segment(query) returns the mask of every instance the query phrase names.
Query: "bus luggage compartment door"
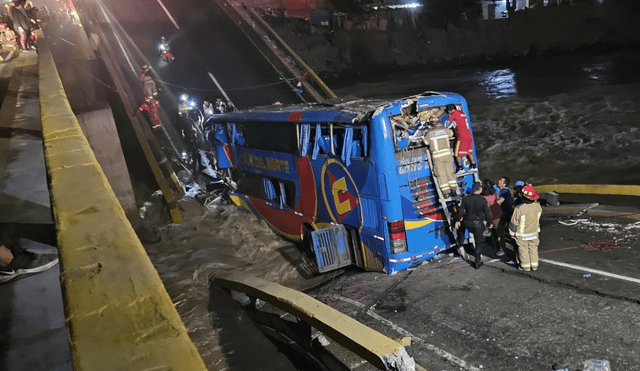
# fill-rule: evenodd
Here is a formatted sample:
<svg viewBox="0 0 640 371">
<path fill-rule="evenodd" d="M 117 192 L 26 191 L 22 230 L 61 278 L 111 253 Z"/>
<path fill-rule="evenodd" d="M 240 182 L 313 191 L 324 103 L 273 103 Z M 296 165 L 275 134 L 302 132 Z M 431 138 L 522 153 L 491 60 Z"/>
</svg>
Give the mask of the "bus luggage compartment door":
<svg viewBox="0 0 640 371">
<path fill-rule="evenodd" d="M 321 229 L 311 232 L 312 238 L 312 242 L 318 266 L 319 273 L 322 273 L 340 268 L 352 264 L 351 255 L 349 247 L 349 235 L 346 229 L 343 225 L 336 225 L 331 227 Z"/>
</svg>

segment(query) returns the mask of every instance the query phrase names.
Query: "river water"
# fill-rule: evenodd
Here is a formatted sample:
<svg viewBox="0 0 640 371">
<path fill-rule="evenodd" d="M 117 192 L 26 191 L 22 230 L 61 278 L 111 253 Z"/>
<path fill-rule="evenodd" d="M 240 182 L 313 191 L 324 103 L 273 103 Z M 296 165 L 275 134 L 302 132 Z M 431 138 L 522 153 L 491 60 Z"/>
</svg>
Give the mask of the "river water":
<svg viewBox="0 0 640 371">
<path fill-rule="evenodd" d="M 537 184 L 557 182 L 579 183 L 640 184 L 640 135 L 638 115 L 640 111 L 640 50 L 602 55 L 573 55 L 524 60 L 497 67 L 475 67 L 405 71 L 348 81 L 328 82 L 339 96 L 358 96 L 364 98 L 399 98 L 428 90 L 459 92 L 468 100 L 477 148 L 481 176 L 496 179 L 503 175 Z M 159 226 L 149 231 L 145 246 L 209 370 L 272 369 L 306 369 L 306 366 L 291 366 L 271 343 L 266 343 L 237 305 L 209 281 L 211 277 L 233 272 L 256 276 L 300 290 L 312 287 L 335 275 L 313 276 L 307 262 L 294 244 L 278 237 L 269 230 L 266 224 L 232 206 L 210 205 L 208 209 L 190 197 L 179 202 L 185 221 L 183 225 L 168 225 L 151 219 L 162 214 L 162 202 L 156 197 L 146 216 L 149 225 Z"/>
<path fill-rule="evenodd" d="M 536 184 L 561 183 L 640 184 L 640 50 L 635 49 L 604 54 L 578 54 L 542 57 L 515 61 L 499 66 L 404 70 L 361 79 L 333 83 L 332 87 L 338 96 L 355 96 L 365 98 L 394 98 L 407 96 L 429 90 L 461 93 L 468 101 L 475 139 L 481 176 L 496 179 L 507 174 L 513 181 L 520 179 Z"/>
</svg>

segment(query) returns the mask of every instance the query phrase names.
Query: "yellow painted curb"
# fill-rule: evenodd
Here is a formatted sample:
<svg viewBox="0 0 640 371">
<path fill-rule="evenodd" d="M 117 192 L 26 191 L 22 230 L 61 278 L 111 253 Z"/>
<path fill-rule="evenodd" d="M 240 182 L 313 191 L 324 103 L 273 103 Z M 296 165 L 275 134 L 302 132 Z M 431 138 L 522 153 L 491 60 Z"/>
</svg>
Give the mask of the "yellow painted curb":
<svg viewBox="0 0 640 371">
<path fill-rule="evenodd" d="M 538 194 L 554 191 L 560 193 L 583 194 L 617 195 L 628 196 L 640 196 L 640 186 L 636 185 L 616 185 L 594 184 L 556 184 L 552 185 L 540 185 L 534 186 Z"/>
<path fill-rule="evenodd" d="M 39 91 L 44 148 L 53 213 L 56 225 L 61 269 L 61 281 L 68 334 L 74 370 L 207 370 L 160 279 L 110 186 L 89 145 L 69 105 L 46 40 L 38 31 Z"/>
<path fill-rule="evenodd" d="M 410 370 L 415 370 L 415 363 L 401 344 L 366 326 L 352 318 L 332 308 L 301 292 L 261 279 L 238 274 L 225 277 L 214 278 L 216 282 L 230 289 L 242 292 L 265 301 L 303 320 L 344 347 L 354 352 L 379 369 Z"/>
</svg>

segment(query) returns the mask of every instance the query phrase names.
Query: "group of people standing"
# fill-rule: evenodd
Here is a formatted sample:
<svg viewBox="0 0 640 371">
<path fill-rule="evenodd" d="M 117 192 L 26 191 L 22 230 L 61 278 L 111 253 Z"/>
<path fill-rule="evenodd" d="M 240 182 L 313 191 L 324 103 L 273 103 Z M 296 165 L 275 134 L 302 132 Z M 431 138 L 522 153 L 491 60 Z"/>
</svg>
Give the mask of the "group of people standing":
<svg viewBox="0 0 640 371">
<path fill-rule="evenodd" d="M 39 27 L 38 25 L 37 8 L 33 7 L 31 1 L 25 0 L 15 0 L 6 4 L 7 8 L 7 13 L 2 15 L 3 33 L 10 29 L 16 34 L 15 40 L 19 48 L 25 51 L 31 51 L 35 50 L 35 37 L 33 30 Z"/>
<path fill-rule="evenodd" d="M 524 271 L 536 271 L 539 265 L 538 252 L 540 226 L 539 221 L 543 209 L 538 202 L 539 196 L 533 186 L 520 181 L 515 183 L 513 192 L 509 189 L 510 179 L 505 175 L 499 180 L 497 185 L 488 179 L 473 184 L 472 193 L 463 198 L 459 209 L 458 218 L 455 225 L 458 231 L 457 242 L 461 247 L 466 229 L 473 235 L 475 242 L 475 257 L 474 268 L 478 269 L 482 265 L 481 254 L 490 255 L 492 250 L 485 241 L 484 232 L 485 224 L 489 231 L 489 235 L 496 256 L 505 256 L 506 241 L 509 236 L 512 240 L 511 244 L 515 246 L 516 261 L 520 269 Z"/>
</svg>

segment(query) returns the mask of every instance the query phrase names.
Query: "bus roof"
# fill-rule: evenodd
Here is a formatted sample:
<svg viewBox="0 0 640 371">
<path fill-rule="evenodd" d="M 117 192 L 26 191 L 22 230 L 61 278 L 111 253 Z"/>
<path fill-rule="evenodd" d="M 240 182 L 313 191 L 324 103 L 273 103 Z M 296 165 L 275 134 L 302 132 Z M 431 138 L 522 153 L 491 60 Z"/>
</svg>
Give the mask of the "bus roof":
<svg viewBox="0 0 640 371">
<path fill-rule="evenodd" d="M 458 93 L 452 93 L 428 91 L 417 95 L 395 100 L 348 98 L 337 98 L 324 101 L 320 103 L 311 103 L 292 105 L 275 105 L 255 107 L 241 111 L 212 116 L 209 120 L 218 121 L 228 121 L 232 120 L 245 121 L 309 122 L 357 123 L 362 118 L 370 117 L 375 111 L 384 108 L 398 109 L 408 101 L 416 102 L 419 110 L 430 107 L 452 103 L 460 103 L 464 100 Z"/>
</svg>

